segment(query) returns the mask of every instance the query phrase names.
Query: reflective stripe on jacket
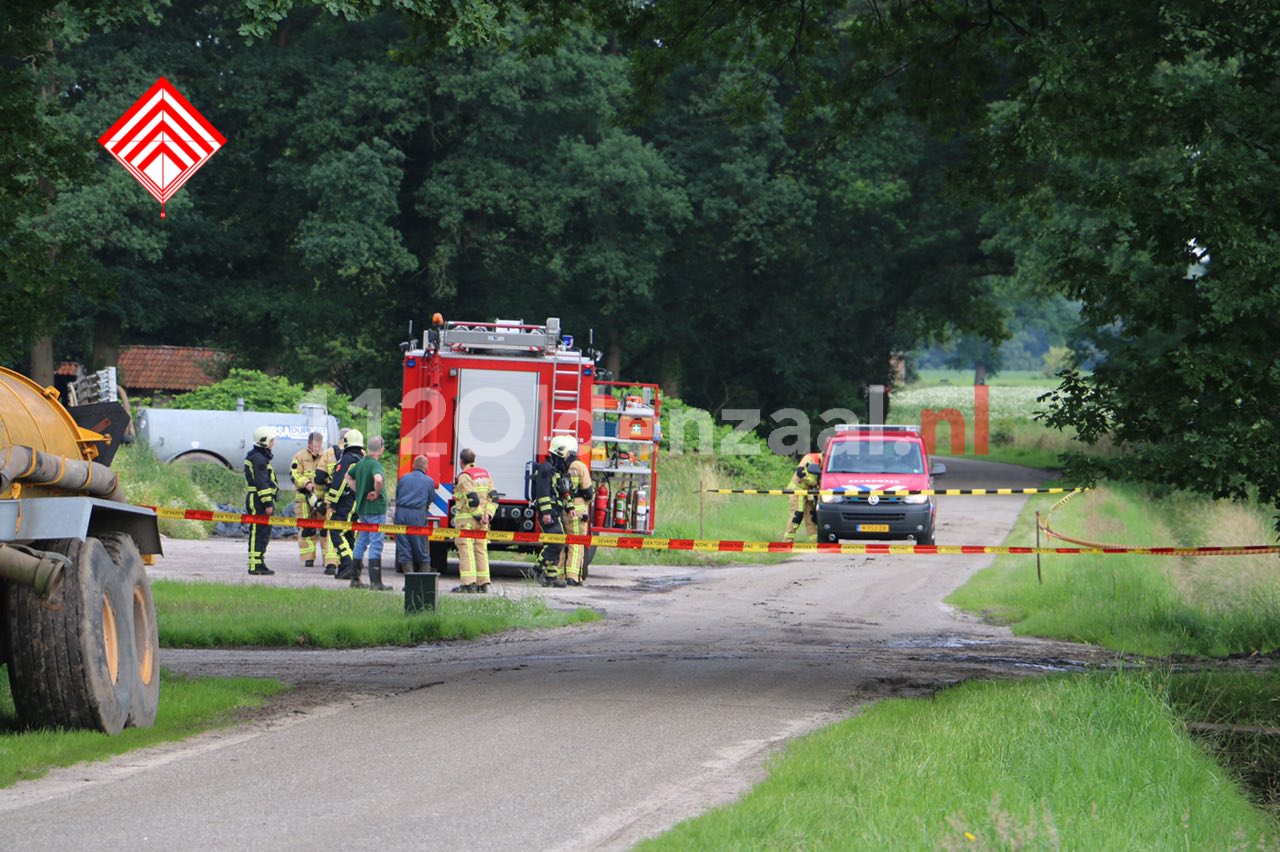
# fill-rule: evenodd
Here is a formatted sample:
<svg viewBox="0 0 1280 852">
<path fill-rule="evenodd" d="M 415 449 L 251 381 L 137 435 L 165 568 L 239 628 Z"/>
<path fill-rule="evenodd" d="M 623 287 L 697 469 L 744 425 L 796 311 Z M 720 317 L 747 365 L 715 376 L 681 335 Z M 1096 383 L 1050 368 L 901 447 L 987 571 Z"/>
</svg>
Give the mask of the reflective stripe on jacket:
<svg viewBox="0 0 1280 852">
<path fill-rule="evenodd" d="M 258 502 L 265 507 L 273 504 L 279 491 L 277 479 L 271 463 L 272 455 L 270 451 L 264 448 L 255 446 L 249 451 L 244 461 L 244 470 L 247 494 L 252 497 L 256 496 Z"/>
</svg>

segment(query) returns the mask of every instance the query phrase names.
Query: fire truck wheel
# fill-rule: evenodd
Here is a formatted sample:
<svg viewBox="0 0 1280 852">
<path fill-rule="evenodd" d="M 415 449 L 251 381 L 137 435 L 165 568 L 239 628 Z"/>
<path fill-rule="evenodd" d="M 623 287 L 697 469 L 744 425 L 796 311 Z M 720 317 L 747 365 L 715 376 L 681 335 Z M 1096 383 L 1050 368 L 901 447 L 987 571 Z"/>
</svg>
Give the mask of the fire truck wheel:
<svg viewBox="0 0 1280 852">
<path fill-rule="evenodd" d="M 97 538 L 89 538 L 84 543 L 71 539 L 39 543 L 36 548 L 61 553 L 73 561 L 55 594 L 47 601 L 29 587 L 10 582 L 6 599 L 5 625 L 8 631 L 9 673 L 14 703 L 20 719 L 29 725 L 96 729 L 113 735 L 124 727 L 131 707 L 134 678 L 128 675 L 135 665 L 132 637 L 132 605 L 110 553 Z"/>
<path fill-rule="evenodd" d="M 444 575 L 448 566 L 448 560 L 449 546 L 448 542 L 440 542 L 430 541 L 428 545 L 430 565 L 432 572 Z"/>
</svg>

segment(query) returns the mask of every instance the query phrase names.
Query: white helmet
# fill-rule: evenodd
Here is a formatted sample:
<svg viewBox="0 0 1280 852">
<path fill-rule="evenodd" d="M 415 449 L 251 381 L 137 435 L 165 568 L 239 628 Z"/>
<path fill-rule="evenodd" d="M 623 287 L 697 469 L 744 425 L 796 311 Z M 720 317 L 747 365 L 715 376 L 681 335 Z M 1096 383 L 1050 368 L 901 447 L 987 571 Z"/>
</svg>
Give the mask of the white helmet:
<svg viewBox="0 0 1280 852">
<path fill-rule="evenodd" d="M 561 458 L 566 458 L 571 454 L 576 454 L 578 451 L 578 443 L 575 437 L 564 435 L 553 437 L 549 446 L 549 452 Z"/>
<path fill-rule="evenodd" d="M 343 448 L 357 447 L 361 448 L 365 448 L 365 440 L 362 432 L 356 429 L 349 429 L 346 433 L 341 442 Z"/>
<path fill-rule="evenodd" d="M 276 435 L 275 429 L 268 426 L 261 426 L 256 428 L 253 434 L 254 445 L 259 447 L 268 448 Z"/>
</svg>

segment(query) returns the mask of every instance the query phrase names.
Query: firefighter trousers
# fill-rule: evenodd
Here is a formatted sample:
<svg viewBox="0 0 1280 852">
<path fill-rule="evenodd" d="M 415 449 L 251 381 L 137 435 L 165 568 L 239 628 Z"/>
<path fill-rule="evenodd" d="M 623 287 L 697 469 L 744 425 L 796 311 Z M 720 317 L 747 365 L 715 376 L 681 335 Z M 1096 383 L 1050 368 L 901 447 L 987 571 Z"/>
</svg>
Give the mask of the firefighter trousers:
<svg viewBox="0 0 1280 852">
<path fill-rule="evenodd" d="M 538 561 L 547 578 L 554 580 L 559 577 L 561 556 L 565 546 L 561 544 L 547 544 L 540 553 Z M 564 534 L 564 529 L 561 514 L 553 511 L 551 523 L 541 524 L 541 532 L 545 534 Z"/>
<path fill-rule="evenodd" d="M 250 524 L 248 538 L 248 569 L 252 572 L 265 567 L 265 552 L 270 541 L 272 530 L 270 526 L 255 524 Z M 253 515 L 261 515 L 265 514 L 266 505 L 254 494 L 248 494 L 246 498 L 246 513 Z"/>
<path fill-rule="evenodd" d="M 584 578 L 585 573 L 583 569 L 586 549 L 585 545 L 565 544 L 564 549 L 565 553 L 564 562 L 566 579 L 581 582 Z M 565 530 L 568 535 L 585 535 L 587 531 L 587 507 L 585 501 L 575 500 L 574 511 L 565 518 Z"/>
<path fill-rule="evenodd" d="M 794 541 L 797 531 L 803 521 L 807 534 L 817 537 L 816 509 L 816 500 L 812 496 L 792 494 L 789 498 L 790 513 L 784 540 L 788 542 Z"/>
<path fill-rule="evenodd" d="M 304 561 L 316 559 L 319 539 L 321 531 L 311 529 L 300 529 L 298 536 L 299 557 Z M 299 491 L 299 496 L 295 501 L 295 517 L 299 520 L 312 518 L 310 507 L 305 497 L 305 492 Z"/>
<path fill-rule="evenodd" d="M 352 561 L 355 533 L 351 531 L 344 531 L 332 528 L 329 532 L 329 540 L 340 564 Z M 332 521 L 346 522 L 351 520 L 354 507 L 354 500 L 349 505 L 337 504 L 333 509 L 331 516 Z"/>
<path fill-rule="evenodd" d="M 490 583 L 490 576 L 487 540 L 458 537 L 455 541 L 459 556 L 459 569 L 461 585 L 474 583 L 482 585 Z M 460 515 L 454 518 L 454 527 L 459 530 L 488 530 L 488 525 L 482 524 L 478 518 Z"/>
</svg>

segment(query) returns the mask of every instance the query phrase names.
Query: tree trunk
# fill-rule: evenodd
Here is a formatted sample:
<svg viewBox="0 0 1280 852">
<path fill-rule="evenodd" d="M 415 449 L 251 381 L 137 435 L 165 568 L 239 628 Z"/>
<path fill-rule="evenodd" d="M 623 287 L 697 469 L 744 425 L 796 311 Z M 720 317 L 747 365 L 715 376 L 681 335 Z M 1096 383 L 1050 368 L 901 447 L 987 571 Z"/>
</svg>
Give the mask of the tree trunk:
<svg viewBox="0 0 1280 852">
<path fill-rule="evenodd" d="M 980 362 L 975 364 L 974 381 L 974 385 L 977 386 L 986 385 L 987 366 Z"/>
<path fill-rule="evenodd" d="M 665 346 L 662 351 L 659 383 L 665 396 L 679 398 L 681 394 L 681 364 L 678 354 L 673 346 Z"/>
<path fill-rule="evenodd" d="M 605 348 L 605 367 L 612 374 L 615 381 L 619 380 L 621 369 L 621 363 L 622 351 L 620 333 L 616 318 L 610 316 L 607 322 Z"/>
<path fill-rule="evenodd" d="M 95 326 L 92 359 L 92 363 L 86 367 L 86 371 L 100 369 L 117 364 L 119 353 L 119 345 L 122 323 L 118 316 L 107 314 L 101 316 Z"/>
<path fill-rule="evenodd" d="M 43 336 L 32 345 L 30 352 L 30 377 L 43 387 L 51 386 L 54 381 L 55 368 L 53 354 L 53 340 L 51 336 Z"/>
</svg>

